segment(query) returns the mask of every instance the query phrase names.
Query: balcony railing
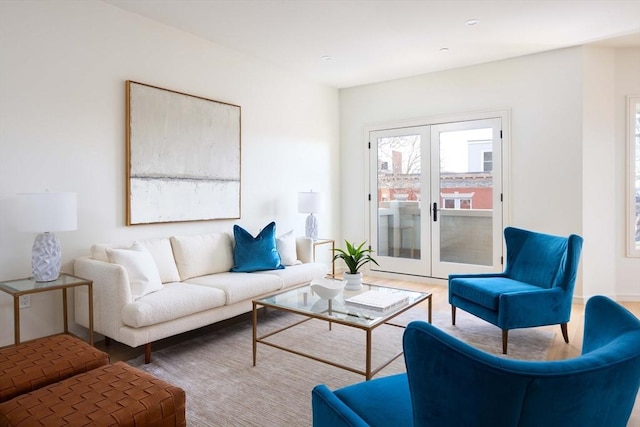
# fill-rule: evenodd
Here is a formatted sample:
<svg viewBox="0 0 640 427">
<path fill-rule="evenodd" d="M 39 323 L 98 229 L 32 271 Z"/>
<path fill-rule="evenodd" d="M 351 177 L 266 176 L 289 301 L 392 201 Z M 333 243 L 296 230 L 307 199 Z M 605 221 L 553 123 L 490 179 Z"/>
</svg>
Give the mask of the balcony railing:
<svg viewBox="0 0 640 427">
<path fill-rule="evenodd" d="M 492 244 L 493 240 L 492 219 L 493 211 L 489 209 L 440 209 L 438 217 L 440 232 L 440 261 L 481 265 L 492 265 Z M 391 201 L 389 202 L 379 202 L 378 219 L 378 244 L 377 251 L 378 255 L 396 257 L 421 259 L 421 230 L 422 212 L 418 201 Z"/>
</svg>

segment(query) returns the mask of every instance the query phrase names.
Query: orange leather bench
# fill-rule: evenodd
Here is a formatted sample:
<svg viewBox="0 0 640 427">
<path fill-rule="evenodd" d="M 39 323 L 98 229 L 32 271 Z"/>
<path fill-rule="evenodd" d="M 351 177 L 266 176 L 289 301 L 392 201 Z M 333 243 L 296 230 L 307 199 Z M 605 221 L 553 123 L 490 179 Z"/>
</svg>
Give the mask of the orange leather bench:
<svg viewBox="0 0 640 427">
<path fill-rule="evenodd" d="M 0 403 L 9 400 L 16 396 L 35 390 L 39 388 L 110 363 L 108 354 L 71 335 L 55 335 L 49 337 L 41 338 L 14 346 L 0 349 Z"/>
<path fill-rule="evenodd" d="M 0 426 L 50 426 L 59 425 L 88 426 L 185 426 L 185 391 L 157 378 L 150 374 L 121 362 L 110 365 L 108 354 L 71 335 L 55 335 L 0 349 Z"/>
<path fill-rule="evenodd" d="M 39 426 L 69 425 L 80 426 L 186 426 L 185 411 L 185 392 L 180 388 L 167 383 L 145 372 L 121 362 L 100 367 L 17 397 L 11 400 L 0 404 L 0 426 L 16 426 L 20 425 Z"/>
</svg>

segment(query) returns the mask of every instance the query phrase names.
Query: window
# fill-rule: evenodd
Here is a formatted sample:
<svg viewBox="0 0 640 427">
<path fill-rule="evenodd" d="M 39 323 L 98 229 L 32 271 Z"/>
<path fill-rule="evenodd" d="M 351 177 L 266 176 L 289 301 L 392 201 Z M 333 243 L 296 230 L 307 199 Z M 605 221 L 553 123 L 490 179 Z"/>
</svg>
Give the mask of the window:
<svg viewBox="0 0 640 427">
<path fill-rule="evenodd" d="M 628 97 L 627 109 L 628 145 L 628 190 L 627 237 L 628 242 L 627 249 L 627 255 L 630 257 L 640 257 L 640 97 Z"/>
<path fill-rule="evenodd" d="M 483 171 L 486 172 L 491 172 L 493 168 L 492 151 L 485 151 L 482 153 L 483 159 L 482 158 L 483 164 Z"/>
<path fill-rule="evenodd" d="M 461 193 L 457 192 L 451 193 L 441 193 L 442 201 L 442 205 L 444 209 L 473 209 L 472 200 L 476 192 L 466 193 Z"/>
</svg>

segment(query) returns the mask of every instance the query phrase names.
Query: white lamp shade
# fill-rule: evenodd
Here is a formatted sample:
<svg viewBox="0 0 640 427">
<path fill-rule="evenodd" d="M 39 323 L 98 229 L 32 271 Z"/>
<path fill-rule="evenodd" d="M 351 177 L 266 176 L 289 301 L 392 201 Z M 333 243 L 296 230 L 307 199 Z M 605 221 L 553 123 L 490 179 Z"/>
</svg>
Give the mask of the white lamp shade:
<svg viewBox="0 0 640 427">
<path fill-rule="evenodd" d="M 18 231 L 43 233 L 44 232 L 71 231 L 77 229 L 77 197 L 76 193 L 66 192 L 51 193 L 48 192 L 44 193 L 24 193 L 18 194 Z"/>
<path fill-rule="evenodd" d="M 322 193 L 316 192 L 298 192 L 298 213 L 317 213 L 322 212 L 324 206 L 324 202 L 323 198 Z"/>
</svg>

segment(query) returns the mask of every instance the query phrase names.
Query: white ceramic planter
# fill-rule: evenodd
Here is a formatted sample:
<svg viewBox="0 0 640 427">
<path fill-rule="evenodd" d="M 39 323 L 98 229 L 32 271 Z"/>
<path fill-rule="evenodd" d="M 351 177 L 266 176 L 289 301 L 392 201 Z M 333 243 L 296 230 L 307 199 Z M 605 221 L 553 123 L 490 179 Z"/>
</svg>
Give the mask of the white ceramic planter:
<svg viewBox="0 0 640 427">
<path fill-rule="evenodd" d="M 344 271 L 343 275 L 343 279 L 346 280 L 346 284 L 344 288 L 346 290 L 358 290 L 362 288 L 362 273 L 360 272 L 353 274 Z"/>
</svg>

